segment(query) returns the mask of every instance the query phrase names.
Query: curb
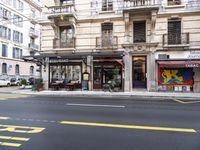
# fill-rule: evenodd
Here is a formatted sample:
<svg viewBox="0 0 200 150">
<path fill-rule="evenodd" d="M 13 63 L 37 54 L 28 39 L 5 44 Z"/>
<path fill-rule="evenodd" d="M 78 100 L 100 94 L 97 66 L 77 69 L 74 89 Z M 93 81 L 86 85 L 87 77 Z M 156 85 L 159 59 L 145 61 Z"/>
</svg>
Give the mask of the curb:
<svg viewBox="0 0 200 150">
<path fill-rule="evenodd" d="M 29 95 L 46 96 L 52 96 L 69 97 L 90 97 L 95 98 L 93 97 L 112 98 L 136 98 L 140 97 L 147 98 L 167 98 L 165 99 L 170 98 L 170 99 L 177 98 L 181 98 L 196 99 L 200 99 L 200 96 L 193 96 L 185 95 L 179 96 L 181 95 L 174 96 L 176 95 L 170 95 L 166 93 L 167 94 L 161 95 L 161 93 L 160 93 L 157 95 L 150 94 L 152 95 L 144 94 L 136 94 L 138 93 L 132 94 L 120 94 L 110 93 L 110 92 L 105 94 L 101 93 L 87 93 L 83 94 L 77 93 L 72 94 L 66 93 L 50 93 L 38 92 L 34 92 L 26 91 L 28 92 L 22 91 L 14 91 L 13 94 L 20 94 Z"/>
</svg>

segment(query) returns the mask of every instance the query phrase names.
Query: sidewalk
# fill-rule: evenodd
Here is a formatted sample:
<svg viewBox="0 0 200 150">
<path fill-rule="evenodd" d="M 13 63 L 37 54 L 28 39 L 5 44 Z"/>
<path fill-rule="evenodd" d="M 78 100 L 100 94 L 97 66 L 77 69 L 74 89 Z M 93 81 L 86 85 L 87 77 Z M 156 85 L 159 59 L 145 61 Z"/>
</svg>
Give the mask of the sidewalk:
<svg viewBox="0 0 200 150">
<path fill-rule="evenodd" d="M 111 97 L 121 98 L 140 97 L 157 97 L 176 98 L 190 98 L 199 99 L 200 101 L 200 93 L 183 93 L 157 92 L 140 91 L 124 92 L 112 92 L 94 91 L 53 91 L 47 90 L 38 92 L 32 91 L 29 89 L 23 89 L 12 92 L 12 93 L 23 94 L 34 95 L 53 96 L 64 96 L 69 97 L 67 96 L 74 97 Z"/>
</svg>

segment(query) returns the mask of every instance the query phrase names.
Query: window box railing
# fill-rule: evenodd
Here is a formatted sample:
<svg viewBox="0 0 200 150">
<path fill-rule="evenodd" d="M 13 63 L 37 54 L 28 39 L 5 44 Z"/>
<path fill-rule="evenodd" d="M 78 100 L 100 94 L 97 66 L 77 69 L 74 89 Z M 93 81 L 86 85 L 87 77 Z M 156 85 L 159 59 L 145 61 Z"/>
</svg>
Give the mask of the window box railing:
<svg viewBox="0 0 200 150">
<path fill-rule="evenodd" d="M 39 35 L 39 31 L 32 28 L 30 28 L 29 32 L 29 36 L 35 38 L 37 38 Z"/>
<path fill-rule="evenodd" d="M 72 38 L 68 38 L 63 41 L 59 39 L 54 39 L 53 42 L 53 47 L 54 49 L 59 48 L 75 48 L 76 38 L 74 37 Z"/>
<path fill-rule="evenodd" d="M 109 37 L 103 36 L 105 37 L 96 37 L 96 48 L 104 49 L 107 48 L 117 48 L 118 46 L 118 37 L 116 36 L 110 36 L 112 37 L 108 36 Z"/>
<path fill-rule="evenodd" d="M 168 0 L 168 5 L 181 5 L 181 0 Z"/>
<path fill-rule="evenodd" d="M 33 44 L 34 43 L 29 43 L 29 45 L 28 45 L 30 49 L 37 51 L 39 50 L 39 45 Z"/>
<path fill-rule="evenodd" d="M 164 34 L 163 37 L 163 46 L 176 46 L 174 45 L 181 46 L 188 45 L 190 44 L 189 37 L 189 33 L 183 33 L 179 34 L 170 34 L 172 35 L 168 34 Z"/>
</svg>

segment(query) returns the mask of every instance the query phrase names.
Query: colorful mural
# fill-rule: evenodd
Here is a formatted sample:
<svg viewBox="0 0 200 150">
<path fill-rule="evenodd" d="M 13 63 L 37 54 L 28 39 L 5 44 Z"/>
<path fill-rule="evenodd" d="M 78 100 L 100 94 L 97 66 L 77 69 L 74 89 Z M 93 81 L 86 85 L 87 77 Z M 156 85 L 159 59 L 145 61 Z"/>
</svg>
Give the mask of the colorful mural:
<svg viewBox="0 0 200 150">
<path fill-rule="evenodd" d="M 193 83 L 193 69 L 191 68 L 160 68 L 159 71 L 159 85 L 191 85 L 192 87 Z"/>
</svg>

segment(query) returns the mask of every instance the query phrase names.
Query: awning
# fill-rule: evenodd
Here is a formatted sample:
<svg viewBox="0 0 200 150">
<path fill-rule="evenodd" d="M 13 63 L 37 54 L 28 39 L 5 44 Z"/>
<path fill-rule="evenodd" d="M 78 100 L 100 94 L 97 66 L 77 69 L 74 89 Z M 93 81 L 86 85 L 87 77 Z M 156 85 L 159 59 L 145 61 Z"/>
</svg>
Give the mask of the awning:
<svg viewBox="0 0 200 150">
<path fill-rule="evenodd" d="M 174 68 L 180 67 L 195 68 L 200 68 L 200 60 L 171 60 L 167 61 L 169 60 L 163 60 L 165 61 L 158 60 L 157 63 L 158 63 L 160 67 L 176 67 Z"/>
</svg>

